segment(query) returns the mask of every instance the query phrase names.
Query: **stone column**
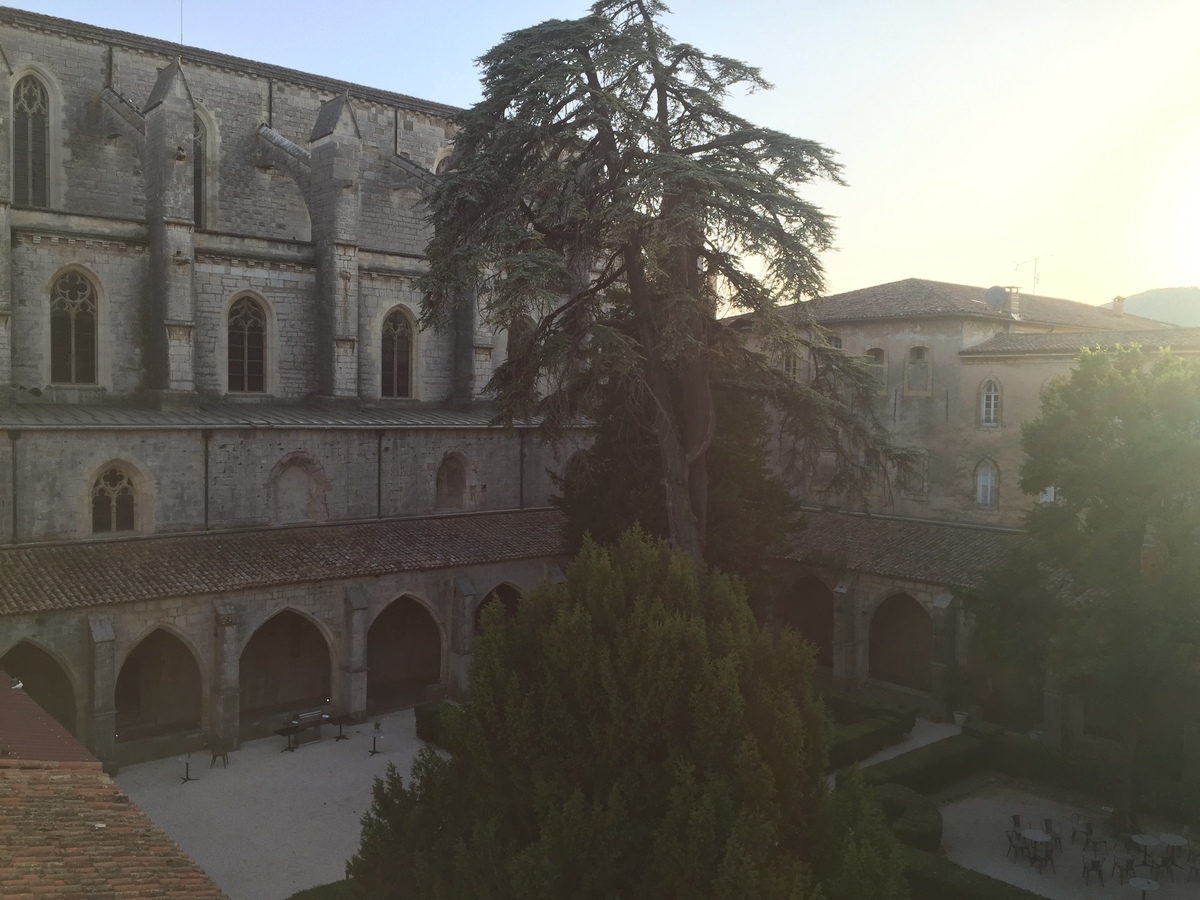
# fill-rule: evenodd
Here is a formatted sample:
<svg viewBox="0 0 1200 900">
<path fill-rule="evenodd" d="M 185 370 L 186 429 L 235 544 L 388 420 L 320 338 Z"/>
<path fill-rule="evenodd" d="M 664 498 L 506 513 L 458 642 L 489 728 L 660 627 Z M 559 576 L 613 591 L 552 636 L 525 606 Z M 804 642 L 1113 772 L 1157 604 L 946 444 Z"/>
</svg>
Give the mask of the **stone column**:
<svg viewBox="0 0 1200 900">
<path fill-rule="evenodd" d="M 948 674 L 948 668 L 957 666 L 956 651 L 956 638 L 959 626 L 958 615 L 959 605 L 953 596 L 944 592 L 935 597 L 932 605 L 931 618 L 933 633 L 933 657 L 931 661 L 931 714 L 940 719 L 950 712 L 946 709 L 948 698 L 948 677 L 957 677 Z"/>
<path fill-rule="evenodd" d="M 164 330 L 146 349 L 155 388 L 165 391 L 164 400 L 194 393 L 194 225 L 193 136 L 195 105 L 178 59 L 161 71 L 145 108 L 145 146 L 144 157 L 151 274 L 149 288 L 154 316 Z"/>
<path fill-rule="evenodd" d="M 843 579 L 834 591 L 833 688 L 837 691 L 850 691 L 858 687 L 863 680 L 860 670 L 861 643 L 860 638 L 858 597 L 850 579 Z"/>
<path fill-rule="evenodd" d="M 240 747 L 240 679 L 238 643 L 238 615 L 232 603 L 214 602 L 215 653 L 209 721 L 213 736 L 227 747 L 235 749 Z"/>
<path fill-rule="evenodd" d="M 453 587 L 454 596 L 451 606 L 451 619 L 448 638 L 449 645 L 447 665 L 447 679 L 450 696 L 459 696 L 465 693 L 468 683 L 468 672 L 470 657 L 470 646 L 474 636 L 474 611 L 478 601 L 477 589 L 471 580 L 463 575 L 455 579 Z"/>
<path fill-rule="evenodd" d="M 113 773 L 117 771 L 115 689 L 117 674 L 115 668 L 115 636 L 111 616 L 89 616 L 91 648 L 91 704 L 88 728 L 91 750 L 102 762 L 106 771 Z"/>
<path fill-rule="evenodd" d="M 340 713 L 353 716 L 357 722 L 366 720 L 368 674 L 367 655 L 368 623 L 368 601 L 363 587 L 355 586 L 348 591 L 345 598 L 344 657 L 342 685 L 340 694 L 337 698 L 337 708 Z"/>
</svg>

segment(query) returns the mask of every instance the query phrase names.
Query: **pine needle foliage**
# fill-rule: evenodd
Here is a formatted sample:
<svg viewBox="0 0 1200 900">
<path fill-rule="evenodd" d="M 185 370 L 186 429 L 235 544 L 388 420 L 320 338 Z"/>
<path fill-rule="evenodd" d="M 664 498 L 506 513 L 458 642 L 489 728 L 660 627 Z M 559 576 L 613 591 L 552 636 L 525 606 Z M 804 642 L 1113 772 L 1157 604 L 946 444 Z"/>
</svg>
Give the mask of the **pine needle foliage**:
<svg viewBox="0 0 1200 900">
<path fill-rule="evenodd" d="M 614 381 L 644 395 L 663 473 L 665 512 L 671 543 L 700 559 L 707 537 L 707 454 L 716 426 L 712 394 L 713 380 L 736 380 L 780 400 L 783 424 L 793 428 L 801 451 L 832 433 L 840 462 L 836 487 L 861 488 L 873 477 L 861 467 L 861 449 L 868 445 L 892 451 L 866 404 L 852 399 L 867 370 L 846 356 L 830 357 L 827 371 L 847 373 L 833 383 L 800 384 L 773 373 L 718 317 L 725 308 L 749 310 L 769 355 L 825 347 L 819 336 L 807 338 L 779 308 L 815 294 L 823 287 L 819 254 L 831 245 L 829 217 L 801 196 L 802 187 L 816 179 L 840 180 L 840 167 L 824 146 L 746 121 L 726 106 L 731 91 L 769 88 L 756 67 L 674 41 L 661 24 L 667 8 L 657 0 L 599 0 L 583 19 L 549 21 L 511 34 L 480 59 L 484 99 L 458 117 L 452 164 L 429 198 L 430 240 L 422 324 L 448 328 L 477 300 L 487 323 L 510 330 L 527 315 L 535 322 L 531 337 L 496 371 L 489 386 L 506 419 L 539 414 L 550 437 L 594 410 Z"/>
<path fill-rule="evenodd" d="M 831 726 L 811 688 L 812 659 L 807 645 L 790 631 L 777 644 L 757 627 L 737 580 L 699 568 L 689 556 L 630 531 L 610 551 L 588 541 L 559 586 L 545 583 L 521 600 L 516 616 L 492 608 L 473 647 L 468 698 L 446 722 L 444 756 L 424 749 L 406 785 L 393 768 L 376 786 L 373 806 L 363 821 L 362 844 L 347 872 L 360 897 L 453 900 L 526 898 L 732 900 L 849 900 L 866 896 L 887 900 L 906 896 L 897 848 L 859 781 L 831 796 L 823 777 Z"/>
</svg>

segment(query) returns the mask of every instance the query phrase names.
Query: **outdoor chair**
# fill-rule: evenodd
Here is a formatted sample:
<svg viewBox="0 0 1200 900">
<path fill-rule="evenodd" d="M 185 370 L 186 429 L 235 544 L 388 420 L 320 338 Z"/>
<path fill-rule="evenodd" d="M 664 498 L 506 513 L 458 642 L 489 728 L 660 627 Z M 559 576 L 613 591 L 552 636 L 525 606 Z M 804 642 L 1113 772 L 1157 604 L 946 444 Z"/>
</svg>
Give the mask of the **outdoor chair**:
<svg viewBox="0 0 1200 900">
<path fill-rule="evenodd" d="M 1017 831 L 1007 831 L 1006 835 L 1008 839 L 1008 850 L 1006 853 L 1006 858 L 1010 853 L 1015 863 L 1020 855 L 1024 854 L 1028 855 L 1028 848 L 1024 839 Z"/>
<path fill-rule="evenodd" d="M 1089 849 L 1098 850 L 1103 849 L 1103 853 L 1107 856 L 1108 848 L 1108 843 L 1106 839 L 1098 837 L 1094 834 L 1092 822 L 1086 822 L 1083 827 L 1084 841 L 1083 847 L 1085 851 Z"/>
<path fill-rule="evenodd" d="M 1073 846 L 1077 836 L 1081 834 L 1085 835 L 1090 834 L 1091 826 L 1091 822 L 1080 813 L 1073 813 L 1070 818 L 1072 830 L 1071 837 L 1071 842 Z"/>
<path fill-rule="evenodd" d="M 1053 818 L 1044 818 L 1042 821 L 1042 830 L 1052 838 L 1058 850 L 1062 850 L 1061 837 L 1061 833 L 1055 829 Z"/>
<path fill-rule="evenodd" d="M 1174 863 L 1169 847 L 1155 850 L 1151 856 L 1151 865 L 1154 870 L 1154 879 L 1158 881 L 1160 877 L 1159 873 L 1165 871 L 1171 876 L 1171 880 L 1174 881 L 1173 869 Z"/>
<path fill-rule="evenodd" d="M 1054 861 L 1055 849 L 1052 841 L 1045 844 L 1045 849 L 1044 854 L 1034 856 L 1033 860 L 1033 864 L 1037 866 L 1039 873 L 1044 872 L 1044 868 L 1048 863 L 1056 875 L 1056 869 Z"/>
<path fill-rule="evenodd" d="M 1116 874 L 1122 884 L 1129 877 L 1136 875 L 1135 864 L 1137 856 L 1126 838 L 1118 838 L 1114 847 L 1112 855 L 1112 866 L 1110 874 Z"/>
<path fill-rule="evenodd" d="M 1082 860 L 1083 866 L 1081 874 L 1085 881 L 1085 884 L 1090 884 L 1090 875 L 1095 874 L 1099 877 L 1101 885 L 1104 885 L 1103 870 L 1104 859 L 1099 857 L 1083 855 Z"/>
<path fill-rule="evenodd" d="M 1018 814 L 1014 814 L 1010 816 L 1012 823 L 1012 830 L 1018 832 L 1022 829 L 1029 827 L 1029 820 L 1023 816 Z"/>
<path fill-rule="evenodd" d="M 1200 881 L 1200 856 L 1191 858 L 1189 863 L 1189 867 L 1187 875 L 1187 880 L 1191 880 L 1194 875 Z"/>
</svg>

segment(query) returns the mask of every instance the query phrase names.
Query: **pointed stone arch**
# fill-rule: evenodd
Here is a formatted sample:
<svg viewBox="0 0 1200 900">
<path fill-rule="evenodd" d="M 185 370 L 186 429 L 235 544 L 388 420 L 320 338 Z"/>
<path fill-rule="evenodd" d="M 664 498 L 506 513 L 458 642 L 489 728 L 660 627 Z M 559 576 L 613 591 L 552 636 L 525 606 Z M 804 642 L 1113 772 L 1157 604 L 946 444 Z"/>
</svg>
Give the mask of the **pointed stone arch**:
<svg viewBox="0 0 1200 900">
<path fill-rule="evenodd" d="M 251 723 L 273 716 L 326 705 L 331 700 L 333 659 L 330 640 L 325 630 L 311 617 L 291 607 L 286 607 L 270 616 L 255 629 L 243 646 L 239 658 L 240 716 L 243 723 Z"/>
<path fill-rule="evenodd" d="M 367 713 L 372 714 L 425 701 L 427 687 L 444 681 L 446 640 L 444 629 L 433 611 L 417 597 L 405 594 L 390 602 L 373 620 L 367 632 Z"/>
<path fill-rule="evenodd" d="M 204 678 L 198 655 L 190 642 L 168 627 L 161 625 L 150 628 L 132 645 L 118 671 L 114 696 L 117 742 L 123 742 L 201 729 L 203 714 Z"/>
<path fill-rule="evenodd" d="M 435 508 L 439 510 L 458 510 L 467 508 L 467 489 L 468 467 L 465 457 L 457 451 L 447 451 L 437 471 L 435 490 Z"/>
<path fill-rule="evenodd" d="M 272 524 L 293 524 L 325 521 L 328 517 L 328 498 L 330 483 L 320 464 L 304 453 L 297 451 L 284 456 L 274 467 L 269 478 L 269 498 L 270 520 Z"/>
<path fill-rule="evenodd" d="M 522 589 L 511 583 L 505 582 L 496 586 L 483 596 L 482 600 L 477 604 L 474 615 L 474 629 L 473 634 L 481 634 L 481 621 L 484 608 L 494 603 L 498 603 L 502 605 L 508 615 L 516 615 L 520 598 L 523 593 Z"/>
<path fill-rule="evenodd" d="M 832 590 L 817 576 L 809 574 L 799 579 L 776 606 L 776 618 L 782 626 L 794 628 L 815 646 L 817 664 L 832 668 L 833 661 L 835 607 L 836 599 Z"/>
<path fill-rule="evenodd" d="M 79 735 L 78 721 L 79 709 L 77 687 L 65 662 L 55 653 L 34 640 L 26 638 L 18 641 L 0 657 L 0 669 L 23 682 L 23 691 L 73 734 Z M 0 689 L 10 689 L 6 683 Z"/>
<path fill-rule="evenodd" d="M 928 692 L 932 686 L 933 634 L 932 618 L 923 605 L 909 594 L 900 592 L 890 595 L 877 606 L 871 619 L 869 634 L 869 678 L 916 690 Z"/>
</svg>

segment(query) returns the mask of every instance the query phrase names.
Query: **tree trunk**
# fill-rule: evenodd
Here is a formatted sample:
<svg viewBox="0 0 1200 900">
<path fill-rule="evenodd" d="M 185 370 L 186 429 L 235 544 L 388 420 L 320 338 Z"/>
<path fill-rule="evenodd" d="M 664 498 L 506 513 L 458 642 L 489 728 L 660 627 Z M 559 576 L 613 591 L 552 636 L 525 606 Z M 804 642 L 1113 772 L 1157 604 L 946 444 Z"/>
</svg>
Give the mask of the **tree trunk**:
<svg viewBox="0 0 1200 900">
<path fill-rule="evenodd" d="M 671 545 L 689 554 L 698 561 L 703 562 L 703 549 L 696 518 L 692 506 L 685 452 L 677 430 L 670 385 L 658 346 L 657 335 L 639 241 L 635 238 L 623 249 L 631 303 L 644 356 L 645 377 L 653 406 L 653 431 L 660 450 L 669 534 Z"/>
</svg>

